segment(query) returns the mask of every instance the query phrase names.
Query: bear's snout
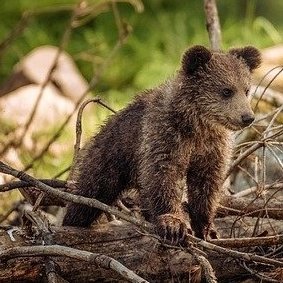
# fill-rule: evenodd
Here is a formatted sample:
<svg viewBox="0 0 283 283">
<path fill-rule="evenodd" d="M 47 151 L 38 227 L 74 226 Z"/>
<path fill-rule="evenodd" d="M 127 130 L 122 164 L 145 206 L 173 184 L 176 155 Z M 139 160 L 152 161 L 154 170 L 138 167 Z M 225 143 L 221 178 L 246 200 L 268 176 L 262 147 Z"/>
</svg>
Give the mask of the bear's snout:
<svg viewBox="0 0 283 283">
<path fill-rule="evenodd" d="M 245 126 L 249 126 L 255 119 L 254 115 L 250 114 L 245 114 L 241 116 L 242 122 L 243 125 Z"/>
</svg>

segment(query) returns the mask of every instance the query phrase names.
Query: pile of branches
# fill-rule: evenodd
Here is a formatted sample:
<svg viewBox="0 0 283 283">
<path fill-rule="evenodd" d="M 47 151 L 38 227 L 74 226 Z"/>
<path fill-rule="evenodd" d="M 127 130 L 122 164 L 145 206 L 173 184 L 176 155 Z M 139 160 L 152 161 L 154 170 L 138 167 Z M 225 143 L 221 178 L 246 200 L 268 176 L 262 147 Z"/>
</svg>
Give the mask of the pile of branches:
<svg viewBox="0 0 283 283">
<path fill-rule="evenodd" d="M 283 125 L 278 122 L 283 108 L 281 98 L 269 89 L 267 84 L 265 88 L 258 86 L 253 91 L 254 112 L 257 112 L 259 101 L 271 102 L 265 97 L 272 97 L 272 110 L 265 114 L 259 114 L 257 119 L 249 129 L 237 134 L 234 159 L 226 177 L 227 194 L 222 198 L 215 223 L 222 238 L 209 241 L 204 241 L 189 235 L 188 247 L 174 246 L 163 242 L 154 232 L 154 227 L 140 217 L 134 200 L 125 197 L 118 201 L 115 206 L 108 206 L 96 200 L 72 194 L 72 184 L 58 179 L 37 179 L 25 172 L 32 167 L 32 163 L 42 158 L 70 120 L 71 114 L 42 150 L 27 167 L 20 171 L 0 161 L 0 172 L 14 177 L 20 180 L 0 185 L 0 193 L 18 189 L 26 200 L 15 203 L 0 219 L 0 224 L 16 211 L 21 213 L 18 218 L 21 222 L 21 226 L 15 222 L 0 226 L 0 282 L 38 282 L 46 278 L 48 282 L 86 282 L 90 281 L 103 282 L 202 282 L 240 282 L 248 278 L 255 280 L 249 282 L 283 282 L 283 262 L 282 258 L 283 230 L 282 222 L 283 218 L 282 195 L 283 184 L 282 143 Z M 105 212 L 104 223 L 95 225 L 94 229 L 81 229 L 51 226 L 50 222 L 55 218 L 50 212 L 50 206 L 64 207 L 67 202 L 79 203 L 100 209 Z M 108 59 L 97 74 L 93 78 L 87 91 L 83 93 L 77 103 L 78 114 L 76 130 L 75 158 L 80 149 L 81 129 L 81 120 L 84 108 L 89 103 L 93 102 L 114 112 L 112 108 L 107 105 L 99 98 L 88 100 L 81 104 L 87 94 L 97 83 L 103 71 L 109 63 Z M 220 30 L 215 1 L 205 1 L 207 25 L 213 50 L 220 48 Z M 42 91 L 49 81 L 75 21 L 82 6 L 77 6 L 74 10 L 69 26 L 66 30 L 52 68 L 42 86 Z M 117 8 L 113 3 L 113 11 L 116 17 L 120 37 L 109 58 L 117 51 L 128 36 L 128 30 L 124 30 Z M 23 135 L 33 120 L 33 113 L 23 130 Z M 271 178 L 270 168 L 277 172 L 274 176 L 280 176 Z M 274 162 L 273 166 L 268 163 L 272 156 Z M 62 171 L 69 171 L 70 167 Z M 277 73 L 283 70 L 282 66 Z M 7 143 L 6 149 L 11 145 Z M 58 172 L 59 177 L 63 172 Z"/>
<path fill-rule="evenodd" d="M 0 272 L 0 280 L 27 281 L 36 282 L 46 276 L 49 282 L 60 282 L 66 279 L 72 282 L 94 280 L 98 282 L 109 281 L 151 282 L 182 281 L 199 282 L 203 279 L 209 282 L 239 282 L 247 278 L 257 278 L 265 282 L 283 282 L 283 267 L 282 254 L 283 232 L 282 222 L 283 218 L 282 198 L 283 180 L 268 181 L 267 156 L 271 154 L 279 170 L 279 176 L 283 175 L 283 167 L 281 162 L 283 125 L 276 121 L 283 109 L 282 105 L 275 105 L 274 109 L 265 115 L 260 115 L 250 128 L 237 134 L 234 160 L 227 174 L 227 194 L 223 198 L 217 214 L 216 223 L 222 239 L 204 241 L 189 235 L 189 247 L 173 246 L 165 243 L 155 235 L 153 226 L 140 217 L 134 198 L 130 199 L 126 196 L 117 202 L 116 206 L 110 207 L 96 200 L 72 194 L 72 184 L 58 179 L 37 179 L 0 161 L 0 172 L 16 177 L 21 180 L 7 183 L 0 186 L 1 192 L 19 189 L 29 202 L 31 209 L 25 209 L 22 216 L 23 222 L 22 228 L 9 225 L 1 227 L 0 241 L 2 245 Z M 51 206 L 65 206 L 67 202 L 74 202 L 98 208 L 105 212 L 104 224 L 97 224 L 92 230 L 50 226 L 50 214 L 42 209 Z M 81 120 L 85 106 L 90 103 L 96 103 L 114 112 L 113 110 L 98 98 L 85 101 L 79 108 L 76 131 L 75 157 L 80 150 Z M 254 94 L 255 109 L 265 93 L 271 90 L 257 87 Z M 1 222 L 14 211 L 27 206 L 21 201 L 15 204 L 2 218 Z M 254 184 L 245 189 L 237 190 L 240 185 Z M 87 267 L 84 262 L 90 263 Z"/>
</svg>

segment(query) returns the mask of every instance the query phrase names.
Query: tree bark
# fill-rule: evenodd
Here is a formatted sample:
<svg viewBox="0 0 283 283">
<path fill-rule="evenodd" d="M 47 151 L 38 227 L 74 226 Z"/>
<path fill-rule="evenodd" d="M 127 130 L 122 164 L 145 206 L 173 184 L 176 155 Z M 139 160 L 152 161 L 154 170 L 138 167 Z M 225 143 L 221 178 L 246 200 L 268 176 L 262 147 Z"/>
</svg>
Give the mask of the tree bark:
<svg viewBox="0 0 283 283">
<path fill-rule="evenodd" d="M 162 246 L 155 238 L 138 230 L 139 229 L 135 226 L 118 222 L 95 226 L 94 229 L 82 229 L 63 227 L 52 227 L 52 231 L 47 242 L 53 245 L 59 245 L 109 256 L 117 260 L 124 265 L 149 282 L 200 282 L 200 268 L 197 263 L 189 252 L 181 249 L 170 248 Z M 102 268 L 94 264 L 64 256 L 48 256 L 48 258 L 43 256 L 34 257 L 8 257 L 2 258 L 1 254 L 5 250 L 16 247 L 39 245 L 43 245 L 43 239 L 40 235 L 35 238 L 28 236 L 26 231 L 21 229 L 15 228 L 19 229 L 11 235 L 9 231 L 1 230 L 0 235 L 0 282 L 42 282 L 46 277 L 45 265 L 50 261 L 54 263 L 57 274 L 69 282 L 125 282 L 127 281 L 112 270 Z M 226 255 L 220 254 L 214 251 L 206 251 L 207 257 L 211 264 L 220 283 L 241 275 L 247 275 L 247 272 L 235 261 Z M 217 220 L 218 228 L 224 230 L 231 224 L 224 218 Z M 255 223 L 252 219 L 250 223 Z M 225 263 L 225 269 L 222 268 Z"/>
<path fill-rule="evenodd" d="M 242 216 L 244 215 L 252 217 L 262 217 L 267 214 L 269 218 L 281 220 L 283 219 L 283 207 L 281 199 L 280 200 L 272 199 L 267 202 L 260 198 L 258 199 L 246 197 L 240 197 L 236 198 L 232 196 L 225 196 L 221 202 L 221 206 L 218 209 L 218 215 L 237 215 Z"/>
<path fill-rule="evenodd" d="M 137 231 L 135 226 L 129 225 L 98 225 L 95 230 L 59 227 L 53 228 L 52 239 L 52 243 L 111 256 L 142 277 L 152 282 L 162 282 L 171 278 L 189 278 L 190 274 L 190 267 L 192 263 L 192 255 L 181 251 L 169 250 L 160 246 L 157 240 L 151 237 L 143 235 Z M 88 282 L 92 280 L 95 282 L 107 282 L 117 280 L 125 281 L 111 270 L 102 269 L 96 265 L 91 265 L 84 262 L 65 257 L 48 257 L 53 259 L 56 266 L 59 267 L 59 275 L 69 282 Z M 11 259 L 6 262 L 1 261 L 0 270 L 0 282 L 39 282 L 44 279 L 45 275 L 44 265 L 45 261 L 44 257 L 32 257 L 30 258 L 19 258 Z M 32 245 L 32 242 L 26 240 L 24 235 L 19 234 L 23 232 L 22 230 L 14 235 L 16 241 L 11 241 L 6 231 L 1 233 L 0 238 L 2 249 L 27 245 Z"/>
</svg>

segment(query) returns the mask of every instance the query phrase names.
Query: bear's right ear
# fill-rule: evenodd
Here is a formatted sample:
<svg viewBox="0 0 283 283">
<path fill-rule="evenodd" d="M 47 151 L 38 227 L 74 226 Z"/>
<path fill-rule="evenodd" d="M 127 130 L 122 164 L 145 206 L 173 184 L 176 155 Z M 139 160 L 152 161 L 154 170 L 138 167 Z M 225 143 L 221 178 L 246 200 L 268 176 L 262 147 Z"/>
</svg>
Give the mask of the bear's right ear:
<svg viewBox="0 0 283 283">
<path fill-rule="evenodd" d="M 200 67 L 204 67 L 210 60 L 212 56 L 212 53 L 206 48 L 202 46 L 198 45 L 187 50 L 184 54 L 182 60 L 182 68 L 186 74 L 193 75 Z"/>
<path fill-rule="evenodd" d="M 250 46 L 245 46 L 247 47 L 239 48 L 234 48 L 229 50 L 229 53 L 235 56 L 239 59 L 243 60 L 244 62 L 248 67 L 251 72 L 258 67 L 261 63 L 261 56 L 260 52 L 257 48 Z"/>
</svg>

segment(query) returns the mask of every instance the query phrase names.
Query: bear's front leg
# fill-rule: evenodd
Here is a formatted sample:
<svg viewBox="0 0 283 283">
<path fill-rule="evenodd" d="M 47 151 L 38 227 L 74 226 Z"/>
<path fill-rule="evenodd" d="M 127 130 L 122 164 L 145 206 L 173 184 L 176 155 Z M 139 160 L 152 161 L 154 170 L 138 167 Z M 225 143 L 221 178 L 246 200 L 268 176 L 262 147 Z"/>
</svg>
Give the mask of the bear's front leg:
<svg viewBox="0 0 283 283">
<path fill-rule="evenodd" d="M 177 243 L 183 244 L 185 243 L 186 235 L 189 234 L 187 233 L 192 234 L 192 232 L 189 221 L 185 219 L 185 218 L 182 214 L 178 214 L 177 213 L 173 214 L 164 214 L 157 217 L 156 218 L 155 222 L 156 226 L 156 231 L 164 241 L 170 242 L 172 244 L 179 244 Z"/>
<path fill-rule="evenodd" d="M 159 236 L 167 242 L 174 244 L 183 243 L 186 235 L 192 232 L 188 215 L 184 210 L 182 203 L 182 198 L 184 193 L 185 187 L 186 164 L 183 160 L 184 156 L 177 152 L 177 143 L 174 143 L 175 136 L 161 138 L 157 134 L 155 138 L 151 137 L 146 142 L 141 153 L 142 155 L 139 171 L 140 196 L 142 209 L 147 219 L 153 223 Z M 172 141 L 171 145 L 168 141 Z"/>
<path fill-rule="evenodd" d="M 140 190 L 140 196 L 142 209 L 146 218 L 154 224 L 157 234 L 168 243 L 173 244 L 183 244 L 187 234 L 192 232 L 190 225 L 190 221 L 188 213 L 186 213 L 182 204 L 182 195 L 185 188 L 179 186 L 179 182 L 175 179 L 177 171 L 173 170 L 171 166 L 170 170 L 165 170 L 165 166 L 164 164 L 157 174 L 152 174 L 148 172 L 141 176 L 143 178 L 141 181 L 142 186 Z M 148 165 L 149 166 L 148 170 L 156 170 L 152 166 Z"/>
<path fill-rule="evenodd" d="M 207 240 L 208 238 L 212 239 L 216 239 L 218 238 L 218 234 L 214 224 L 215 209 L 217 206 L 215 199 L 199 198 L 199 205 L 201 202 L 202 206 L 203 207 L 196 205 L 198 204 L 193 203 L 193 201 L 186 204 L 186 210 L 189 212 L 191 220 L 191 226 L 195 236 L 201 239 Z"/>
<path fill-rule="evenodd" d="M 225 170 L 225 164 L 222 160 L 220 154 L 213 156 L 197 156 L 194 162 L 191 163 L 187 173 L 188 202 L 185 206 L 190 215 L 192 228 L 196 237 L 206 240 L 208 237 L 214 239 L 219 237 L 214 226 L 214 219 L 221 195 L 222 188 Z"/>
</svg>

